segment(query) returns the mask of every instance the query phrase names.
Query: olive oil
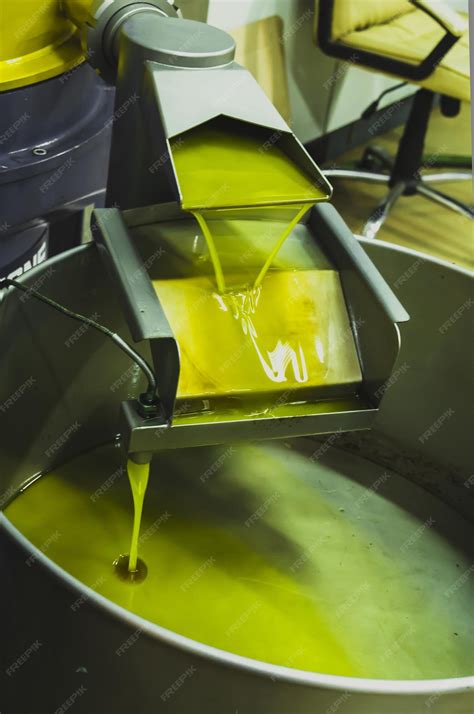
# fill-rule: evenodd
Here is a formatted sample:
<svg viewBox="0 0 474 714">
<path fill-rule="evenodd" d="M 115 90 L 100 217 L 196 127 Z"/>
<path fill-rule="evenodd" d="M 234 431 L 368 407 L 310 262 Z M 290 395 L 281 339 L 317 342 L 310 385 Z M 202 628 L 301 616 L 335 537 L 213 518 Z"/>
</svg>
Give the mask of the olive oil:
<svg viewBox="0 0 474 714">
<path fill-rule="evenodd" d="M 244 285 L 223 293 L 217 291 L 212 276 L 155 280 L 154 285 L 180 347 L 180 375 L 178 397 L 183 400 L 212 399 L 223 397 L 242 402 L 264 397 L 270 407 L 280 400 L 281 395 L 286 394 L 286 401 L 292 401 L 354 396 L 361 381 L 362 376 L 338 274 L 332 270 L 300 270 L 296 271 L 272 271 L 258 288 L 245 285 L 248 275 L 226 272 L 233 285 Z"/>
<path fill-rule="evenodd" d="M 267 151 L 260 130 L 245 126 L 245 135 L 238 122 L 216 122 L 194 128 L 179 138 L 174 164 L 182 194 L 182 207 L 194 216 L 206 242 L 214 273 L 215 283 L 200 274 L 195 279 L 155 281 L 155 288 L 178 341 L 181 357 L 178 398 L 208 402 L 210 398 L 256 398 L 284 392 L 289 396 L 298 389 L 296 401 L 303 398 L 332 396 L 331 388 L 337 386 L 337 396 L 354 395 L 362 377 L 353 340 L 342 351 L 343 335 L 351 332 L 338 275 L 333 271 L 309 271 L 300 275 L 289 273 L 268 274 L 284 243 L 311 205 L 329 196 L 317 185 L 274 144 Z M 248 270 L 239 275 L 234 266 L 223 268 L 216 237 L 224 225 L 243 220 L 255 209 L 261 220 L 261 228 L 273 227 L 273 242 L 262 265 L 254 275 Z M 141 518 L 140 503 L 134 492 L 134 516 L 133 549 L 137 542 Z M 131 549 L 129 571 L 133 572 L 138 553 Z M 276 213 L 281 220 L 264 223 L 264 219 Z M 330 316 L 332 325 L 322 324 Z"/>
<path fill-rule="evenodd" d="M 317 201 L 328 199 L 328 194 L 291 160 L 276 143 L 269 150 L 265 150 L 265 135 L 250 125 L 237 122 L 225 123 L 216 121 L 199 126 L 181 135 L 178 142 L 179 148 L 172 154 L 182 195 L 182 204 L 185 211 L 206 211 L 255 206 L 268 207 L 285 204 L 296 206 L 296 212 L 303 203 L 309 207 Z"/>
<path fill-rule="evenodd" d="M 255 280 L 254 287 L 259 286 L 285 240 L 310 207 L 318 201 L 329 199 L 327 193 L 289 159 L 277 145 L 272 145 L 270 149 L 265 149 L 265 141 L 261 131 L 248 125 L 241 125 L 237 122 L 227 123 L 216 121 L 198 127 L 182 135 L 178 140 L 179 148 L 174 155 L 175 167 L 181 189 L 183 209 L 194 215 L 206 239 L 214 268 L 218 292 L 224 293 L 226 286 L 225 278 L 209 224 L 211 220 L 227 220 L 233 209 L 247 209 L 260 207 L 262 216 L 281 204 L 290 207 L 290 219 L 276 234 L 275 245 Z"/>
<path fill-rule="evenodd" d="M 131 579 L 135 581 L 143 579 L 144 569 L 144 563 L 140 563 L 140 567 L 138 567 L 138 543 L 145 495 L 148 483 L 150 466 L 150 463 L 139 464 L 130 459 L 127 461 L 127 470 L 132 493 L 133 503 L 133 525 L 129 556 L 121 556 L 116 562 L 116 567 L 119 573 L 123 573 L 125 563 L 128 571 L 131 575 Z"/>
<path fill-rule="evenodd" d="M 183 399 L 207 399 L 221 395 L 242 399 L 287 392 L 297 400 L 303 398 L 329 398 L 337 390 L 337 396 L 354 395 L 361 380 L 361 373 L 354 342 L 346 338 L 351 331 L 338 275 L 335 271 L 269 271 L 284 243 L 304 214 L 317 201 L 328 199 L 328 195 L 274 143 L 269 150 L 260 129 L 234 122 L 215 121 L 182 134 L 173 158 L 182 196 L 182 207 L 194 215 L 206 241 L 214 273 L 214 280 L 206 275 L 154 281 L 155 288 L 180 346 L 181 362 L 178 396 Z M 245 224 L 249 214 L 260 217 L 260 232 L 273 233 L 263 264 L 255 271 L 237 264 L 223 266 L 220 253 L 226 250 L 225 239 L 221 237 L 232 223 Z M 248 220 L 248 230 L 259 239 L 254 220 Z M 269 221 L 269 216 L 277 216 L 278 220 Z"/>
<path fill-rule="evenodd" d="M 473 527 L 428 493 L 395 474 L 376 489 L 370 487 L 380 479 L 380 466 L 333 450 L 324 452 L 311 440 L 250 445 L 184 449 L 158 453 L 152 463 L 139 543 L 140 556 L 148 567 L 148 577 L 137 585 L 119 579 L 111 566 L 115 556 L 129 548 L 130 501 L 129 484 L 125 473 L 97 499 L 97 490 L 122 462 L 122 451 L 111 445 L 85 454 L 35 482 L 6 508 L 5 515 L 37 548 L 49 543 L 46 555 L 93 590 L 145 619 L 200 642 L 254 659 L 304 670 L 343 675 L 395 679 L 427 679 L 471 675 L 474 638 L 472 616 L 473 578 L 467 578 L 472 561 Z M 78 595 L 71 592 L 71 605 Z M 60 536 L 51 540 L 52 530 Z"/>
<path fill-rule="evenodd" d="M 286 382 L 289 388 L 310 382 L 309 370 L 315 374 L 328 369 L 321 354 L 317 367 L 313 371 L 315 350 L 303 344 L 309 325 L 300 328 L 308 312 L 300 316 L 296 329 L 293 317 L 276 328 L 274 343 L 255 326 L 257 322 L 265 322 L 275 307 L 267 286 L 263 286 L 264 278 L 287 237 L 312 204 L 328 196 L 275 145 L 269 152 L 261 150 L 264 145 L 248 126 L 245 133 L 232 131 L 215 122 L 194 129 L 181 137 L 177 143 L 180 147 L 175 156 L 175 166 L 183 196 L 182 207 L 194 216 L 205 238 L 214 270 L 216 284 L 211 293 L 210 286 L 202 282 L 183 285 L 183 281 L 167 281 L 166 287 L 156 284 L 156 288 L 175 331 L 183 358 L 180 381 L 180 397 L 204 398 L 215 392 L 229 396 L 246 393 L 259 394 L 268 390 L 267 384 Z M 260 207 L 261 212 L 275 209 L 280 204 L 286 205 L 290 220 L 276 225 L 276 242 L 251 285 L 244 280 L 235 288 L 235 272 L 229 279 L 224 273 L 211 226 L 234 219 L 236 209 L 239 218 L 250 208 Z M 138 541 L 144 494 L 148 477 L 143 468 L 129 462 L 128 469 L 134 499 L 134 522 L 128 572 L 136 572 Z M 360 379 L 357 357 L 354 350 L 346 374 L 336 376 L 339 381 L 352 383 Z M 196 291 L 206 298 L 207 306 L 202 305 L 197 315 L 190 308 L 188 295 Z M 188 329 L 190 314 L 197 324 L 213 325 L 213 334 L 199 334 Z M 216 373 L 226 374 L 226 360 L 237 366 L 235 378 L 219 380 Z M 174 317 L 178 301 L 187 325 L 179 326 Z M 220 362 L 215 372 L 215 358 L 209 359 L 211 354 L 220 355 Z M 251 358 L 237 359 L 247 351 Z M 303 306 L 293 305 L 294 313 Z M 118 567 L 123 567 L 123 560 L 118 560 Z"/>
<path fill-rule="evenodd" d="M 293 229 L 302 218 L 308 209 L 307 205 L 303 205 L 297 212 L 293 220 L 288 225 L 278 239 L 275 246 L 269 255 L 264 265 L 260 271 L 254 283 L 254 287 L 257 288 L 261 285 L 276 256 L 287 238 Z"/>
</svg>

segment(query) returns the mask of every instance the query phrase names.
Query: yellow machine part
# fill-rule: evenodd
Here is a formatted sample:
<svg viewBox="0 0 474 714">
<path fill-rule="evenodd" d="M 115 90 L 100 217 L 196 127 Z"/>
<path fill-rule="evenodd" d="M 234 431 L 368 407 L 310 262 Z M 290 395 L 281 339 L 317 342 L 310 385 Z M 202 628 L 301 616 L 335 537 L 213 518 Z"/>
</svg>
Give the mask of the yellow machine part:
<svg viewBox="0 0 474 714">
<path fill-rule="evenodd" d="M 65 4 L 64 0 L 0 0 L 0 92 L 30 85 L 63 74 L 79 64 L 84 60 L 77 28 L 66 16 L 64 10 Z M 74 0 L 74 4 L 82 7 L 85 14 L 94 0 Z"/>
</svg>

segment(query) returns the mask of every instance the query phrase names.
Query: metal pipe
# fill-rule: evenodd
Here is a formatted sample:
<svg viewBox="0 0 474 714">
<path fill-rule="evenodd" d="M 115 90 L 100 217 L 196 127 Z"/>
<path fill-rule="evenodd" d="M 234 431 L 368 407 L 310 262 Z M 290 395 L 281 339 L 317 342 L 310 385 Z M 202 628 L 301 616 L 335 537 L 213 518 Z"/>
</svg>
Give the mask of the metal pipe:
<svg viewBox="0 0 474 714">
<path fill-rule="evenodd" d="M 164 17 L 179 18 L 178 9 L 168 0 L 63 0 L 62 9 L 67 18 L 77 26 L 80 32 L 82 49 L 88 61 L 101 75 L 109 83 L 115 83 L 118 61 L 118 39 L 123 25 L 130 17 L 144 12 L 158 14 Z"/>
</svg>

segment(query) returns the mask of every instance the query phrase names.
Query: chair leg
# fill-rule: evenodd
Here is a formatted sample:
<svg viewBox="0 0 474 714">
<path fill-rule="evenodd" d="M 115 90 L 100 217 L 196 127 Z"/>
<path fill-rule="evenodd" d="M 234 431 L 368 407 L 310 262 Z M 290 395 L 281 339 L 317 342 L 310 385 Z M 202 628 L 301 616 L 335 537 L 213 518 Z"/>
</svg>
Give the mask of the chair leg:
<svg viewBox="0 0 474 714">
<path fill-rule="evenodd" d="M 428 199 L 444 206 L 468 218 L 473 219 L 474 217 L 474 210 L 465 204 L 443 193 L 425 185 L 420 182 L 416 187 L 416 192 Z"/>
<path fill-rule="evenodd" d="M 425 89 L 421 89 L 415 95 L 410 113 L 398 149 L 394 166 L 391 173 L 391 185 L 394 186 L 401 181 L 407 184 L 408 192 L 414 192 L 413 186 L 408 184 L 416 178 L 423 160 L 423 150 L 434 98 L 434 93 Z"/>
<path fill-rule="evenodd" d="M 423 183 L 443 183 L 463 181 L 467 180 L 472 181 L 473 177 L 472 172 L 444 172 L 442 173 L 435 173 L 423 175 L 421 179 Z"/>
<path fill-rule="evenodd" d="M 403 182 L 399 182 L 391 188 L 388 194 L 372 213 L 361 232 L 364 237 L 374 239 L 382 226 L 385 222 L 391 210 L 398 199 L 405 191 L 406 187 Z"/>
<path fill-rule="evenodd" d="M 329 169 L 327 170 L 323 170 L 324 175 L 328 178 L 339 178 L 349 180 L 357 180 L 362 182 L 377 183 L 388 183 L 390 178 L 388 175 L 381 173 L 375 173 L 354 169 Z"/>
</svg>

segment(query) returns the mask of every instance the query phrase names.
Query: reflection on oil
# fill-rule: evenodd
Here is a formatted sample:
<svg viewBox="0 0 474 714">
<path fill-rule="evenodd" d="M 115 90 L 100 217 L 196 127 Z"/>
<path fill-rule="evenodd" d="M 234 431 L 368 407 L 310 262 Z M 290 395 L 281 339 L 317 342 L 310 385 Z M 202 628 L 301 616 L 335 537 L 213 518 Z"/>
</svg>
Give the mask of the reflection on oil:
<svg viewBox="0 0 474 714">
<path fill-rule="evenodd" d="M 266 376 L 271 382 L 280 383 L 289 380 L 302 384 L 308 382 L 308 372 L 303 347 L 299 340 L 296 349 L 287 341 L 278 340 L 273 350 L 265 350 L 260 347 L 258 333 L 252 317 L 257 313 L 261 291 L 260 285 L 236 291 L 232 291 L 222 294 L 215 293 L 213 297 L 218 301 L 220 308 L 223 312 L 228 312 L 241 327 L 243 335 L 250 339 Z M 287 370 L 290 374 L 287 378 Z"/>
<path fill-rule="evenodd" d="M 192 276 L 154 280 L 154 286 L 180 347 L 180 379 L 177 393 L 180 400 L 205 400 L 221 398 L 240 400 L 242 409 L 246 409 L 251 400 L 267 401 L 267 406 L 275 406 L 281 395 L 286 394 L 288 402 L 355 397 L 362 378 L 358 357 L 348 317 L 338 273 L 333 270 L 271 270 L 258 288 L 251 281 L 255 279 L 253 271 L 225 272 L 229 287 L 223 292 L 218 291 L 212 275 L 198 273 L 196 268 Z"/>
<path fill-rule="evenodd" d="M 216 121 L 193 129 L 181 136 L 180 147 L 173 156 L 182 194 L 182 207 L 194 216 L 205 239 L 214 276 L 209 275 L 204 260 L 194 260 L 192 275 L 178 275 L 155 280 L 154 285 L 180 347 L 181 361 L 178 395 L 180 399 L 208 400 L 223 396 L 244 400 L 266 397 L 270 404 L 284 392 L 292 400 L 355 396 L 361 380 L 361 372 L 353 339 L 342 340 L 342 336 L 350 333 L 350 326 L 337 271 L 315 269 L 281 271 L 273 268 L 277 256 L 295 227 L 315 202 L 328 199 L 328 195 L 274 143 L 270 149 L 258 129 L 231 122 Z M 264 263 L 255 268 L 243 253 L 228 261 L 229 236 L 240 229 L 250 245 L 260 245 Z M 193 262 L 194 254 L 181 258 Z"/>
</svg>

